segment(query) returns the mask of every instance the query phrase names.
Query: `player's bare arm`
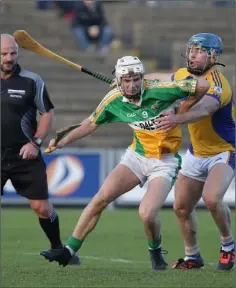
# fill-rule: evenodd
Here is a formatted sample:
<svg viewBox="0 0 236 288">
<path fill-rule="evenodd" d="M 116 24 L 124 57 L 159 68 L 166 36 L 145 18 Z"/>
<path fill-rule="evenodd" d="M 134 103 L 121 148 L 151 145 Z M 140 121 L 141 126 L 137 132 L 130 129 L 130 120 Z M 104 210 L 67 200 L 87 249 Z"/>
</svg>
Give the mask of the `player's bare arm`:
<svg viewBox="0 0 236 288">
<path fill-rule="evenodd" d="M 220 105 L 218 101 L 217 100 L 213 98 L 208 96 L 204 96 L 196 105 L 192 107 L 190 111 L 186 112 L 186 113 L 174 115 L 176 116 L 176 122 L 179 124 L 185 124 L 192 123 L 198 121 L 207 116 L 215 112 L 219 109 Z"/>
<path fill-rule="evenodd" d="M 94 123 L 88 118 L 85 119 L 85 120 L 81 122 L 81 126 L 72 131 L 65 137 L 64 141 L 65 145 L 67 145 L 90 134 L 94 132 L 100 126 Z"/>
<path fill-rule="evenodd" d="M 167 131 L 177 124 L 187 124 L 196 122 L 202 119 L 215 112 L 219 109 L 220 105 L 218 101 L 217 100 L 213 98 L 208 96 L 204 96 L 202 99 L 187 112 L 179 114 L 168 113 L 168 114 L 161 118 L 157 119 L 157 127 L 162 130 Z"/>
<path fill-rule="evenodd" d="M 183 113 L 188 111 L 202 99 L 206 93 L 206 87 L 209 87 L 207 90 L 211 87 L 210 86 L 209 82 L 203 77 L 198 77 L 194 76 L 192 77 L 198 80 L 196 92 L 197 93 L 193 96 L 189 96 L 187 100 L 182 102 L 181 104 L 177 111 L 178 114 Z"/>
<path fill-rule="evenodd" d="M 185 108 L 180 109 L 182 110 L 180 114 L 176 114 L 172 113 L 163 114 L 163 117 L 157 119 L 156 122 L 156 127 L 165 132 L 168 131 L 174 127 L 178 124 L 183 124 L 188 123 L 190 122 L 179 122 L 181 121 L 185 121 L 185 117 L 193 117 L 193 118 L 197 117 L 200 118 L 196 120 L 195 119 L 191 122 L 194 122 L 206 116 L 206 112 L 204 108 L 200 109 L 202 111 L 200 112 L 193 112 L 192 110 L 190 116 L 186 116 L 186 114 L 191 112 L 185 112 L 187 109 L 187 111 L 192 107 L 196 107 L 192 105 L 198 105 L 195 103 L 200 103 L 205 97 L 209 98 L 211 97 L 206 96 L 204 97 L 210 87 L 210 86 L 209 82 L 203 77 L 199 77 L 201 78 L 198 78 L 196 88 L 195 95 L 190 97 L 190 99 L 186 102 L 191 101 L 183 107 Z M 218 103 L 214 98 L 213 100 Z"/>
<path fill-rule="evenodd" d="M 204 96 L 206 94 L 210 87 L 210 83 L 203 77 L 199 77 L 197 80 L 196 90 L 195 91 L 195 95 L 193 96 L 195 99 L 195 103 L 199 102 Z"/>
<path fill-rule="evenodd" d="M 48 147 L 51 151 L 53 151 L 58 148 L 61 148 L 65 146 L 94 132 L 99 126 L 91 121 L 89 118 L 87 118 L 81 122 L 81 126 L 77 128 L 70 132 L 67 136 L 57 143 L 56 147 L 54 139 L 51 140 Z"/>
</svg>

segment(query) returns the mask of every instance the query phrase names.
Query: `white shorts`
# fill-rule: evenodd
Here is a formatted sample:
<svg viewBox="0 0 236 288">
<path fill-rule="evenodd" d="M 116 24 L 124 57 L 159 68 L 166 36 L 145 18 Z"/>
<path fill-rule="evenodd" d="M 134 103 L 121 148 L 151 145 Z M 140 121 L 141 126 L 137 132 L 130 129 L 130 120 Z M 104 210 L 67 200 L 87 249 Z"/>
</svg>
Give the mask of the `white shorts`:
<svg viewBox="0 0 236 288">
<path fill-rule="evenodd" d="M 199 157 L 192 155 L 190 151 L 188 149 L 187 151 L 184 157 L 183 156 L 182 168 L 179 172 L 184 175 L 193 179 L 195 179 L 202 182 L 205 182 L 209 172 L 215 164 L 220 163 L 225 163 L 229 165 L 234 171 L 235 167 L 235 153 L 233 152 L 228 151 L 220 153 L 214 156 L 208 157 Z"/>
<path fill-rule="evenodd" d="M 170 181 L 173 185 L 176 179 L 179 170 L 181 166 L 181 156 L 177 154 L 167 153 L 162 155 L 162 159 L 160 160 L 156 158 L 148 158 L 140 155 L 131 148 L 129 147 L 124 154 L 121 159 L 120 163 L 125 165 L 138 177 L 142 185 L 147 181 L 149 181 L 157 177 L 163 177 Z"/>
</svg>

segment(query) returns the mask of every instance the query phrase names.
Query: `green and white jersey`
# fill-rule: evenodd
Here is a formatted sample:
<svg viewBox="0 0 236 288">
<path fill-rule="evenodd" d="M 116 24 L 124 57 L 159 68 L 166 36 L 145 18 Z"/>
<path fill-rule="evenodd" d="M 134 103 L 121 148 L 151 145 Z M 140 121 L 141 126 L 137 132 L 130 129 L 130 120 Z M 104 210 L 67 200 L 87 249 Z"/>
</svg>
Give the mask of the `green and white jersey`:
<svg viewBox="0 0 236 288">
<path fill-rule="evenodd" d="M 147 157 L 154 157 L 159 158 L 163 147 L 170 149 L 171 152 L 176 153 L 181 143 L 181 137 L 179 129 L 174 129 L 167 133 L 163 133 L 155 130 L 155 119 L 163 113 L 172 109 L 176 106 L 176 101 L 194 95 L 197 81 L 192 79 L 190 80 L 186 80 L 170 82 L 161 82 L 158 80 L 144 80 L 144 91 L 139 102 L 135 104 L 126 99 L 118 89 L 114 89 L 107 94 L 90 117 L 90 120 L 94 123 L 101 125 L 109 123 L 122 122 L 128 123 L 134 131 L 134 139 L 131 147 L 140 154 Z M 168 143 L 171 139 L 175 142 L 172 146 Z M 176 131 L 175 135 L 171 135 Z"/>
</svg>

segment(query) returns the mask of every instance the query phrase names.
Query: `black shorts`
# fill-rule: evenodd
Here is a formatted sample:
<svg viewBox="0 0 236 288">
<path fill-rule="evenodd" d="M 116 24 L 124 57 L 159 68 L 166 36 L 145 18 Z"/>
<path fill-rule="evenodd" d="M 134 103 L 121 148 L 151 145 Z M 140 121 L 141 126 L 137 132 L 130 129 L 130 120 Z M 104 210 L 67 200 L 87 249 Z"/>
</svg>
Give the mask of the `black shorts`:
<svg viewBox="0 0 236 288">
<path fill-rule="evenodd" d="M 24 160 L 20 159 L 19 154 L 9 152 L 4 154 L 5 151 L 2 151 L 1 170 L 1 195 L 3 195 L 3 188 L 9 178 L 18 194 L 28 199 L 37 200 L 43 200 L 48 199 L 48 189 L 46 171 L 46 165 L 41 155 L 39 155 L 36 159 L 32 160 Z"/>
</svg>

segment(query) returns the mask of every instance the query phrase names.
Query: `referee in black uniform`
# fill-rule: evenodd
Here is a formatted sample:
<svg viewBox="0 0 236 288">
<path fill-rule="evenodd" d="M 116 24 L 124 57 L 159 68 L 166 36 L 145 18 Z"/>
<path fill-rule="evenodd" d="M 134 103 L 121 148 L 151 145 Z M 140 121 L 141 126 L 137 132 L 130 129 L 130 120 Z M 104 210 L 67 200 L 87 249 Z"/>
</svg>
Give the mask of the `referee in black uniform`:
<svg viewBox="0 0 236 288">
<path fill-rule="evenodd" d="M 28 199 L 31 207 L 39 217 L 39 222 L 43 230 L 47 236 L 51 244 L 51 248 L 61 248 L 62 244 L 60 237 L 59 222 L 58 215 L 49 200 L 46 172 L 46 166 L 40 152 L 40 147 L 44 139 L 52 127 L 53 117 L 53 106 L 44 83 L 40 76 L 36 74 L 21 68 L 18 63 L 18 46 L 13 37 L 8 34 L 1 34 L 1 194 L 3 194 L 3 187 L 9 178 L 18 194 Z M 71 264 L 78 264 L 78 259 L 76 255 Z M 38 124 L 36 119 L 38 110 L 40 117 Z"/>
</svg>

